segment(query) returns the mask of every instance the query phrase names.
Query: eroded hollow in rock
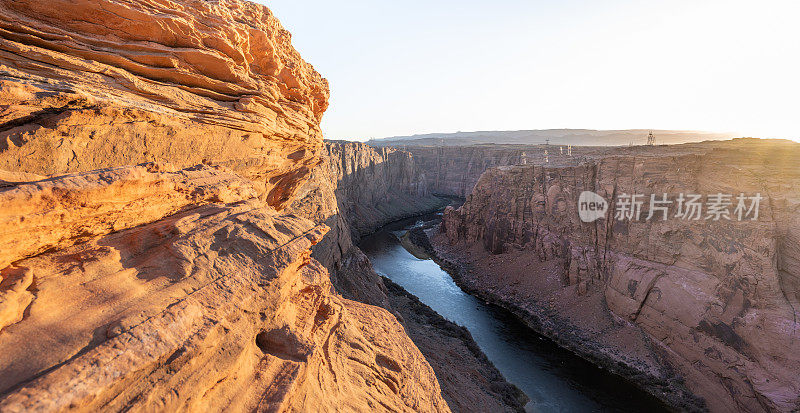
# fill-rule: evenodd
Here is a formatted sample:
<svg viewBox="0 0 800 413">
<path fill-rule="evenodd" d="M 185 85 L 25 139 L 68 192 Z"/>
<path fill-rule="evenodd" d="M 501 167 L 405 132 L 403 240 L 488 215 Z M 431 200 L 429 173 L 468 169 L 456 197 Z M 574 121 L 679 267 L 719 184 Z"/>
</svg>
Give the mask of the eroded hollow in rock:
<svg viewBox="0 0 800 413">
<path fill-rule="evenodd" d="M 311 351 L 311 349 L 309 345 L 301 340 L 290 331 L 288 327 L 283 327 L 277 329 L 263 330 L 256 335 L 255 340 L 257 346 L 263 352 L 282 359 L 300 362 L 306 362 Z"/>
</svg>

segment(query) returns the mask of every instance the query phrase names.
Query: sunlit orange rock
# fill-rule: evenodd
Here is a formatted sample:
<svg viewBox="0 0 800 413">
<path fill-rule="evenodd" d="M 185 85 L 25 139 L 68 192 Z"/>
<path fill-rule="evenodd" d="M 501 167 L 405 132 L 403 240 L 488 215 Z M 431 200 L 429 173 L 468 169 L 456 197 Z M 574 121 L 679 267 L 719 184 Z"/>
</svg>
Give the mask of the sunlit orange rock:
<svg viewBox="0 0 800 413">
<path fill-rule="evenodd" d="M 51 175 L 154 161 L 169 162 L 183 168 L 203 162 L 223 165 L 254 181 L 259 191 L 270 205 L 283 208 L 317 162 L 322 140 L 319 123 L 328 103 L 328 84 L 291 46 L 290 35 L 266 7 L 240 0 L 207 1 L 58 0 L 0 1 L 0 170 Z"/>
<path fill-rule="evenodd" d="M 254 196 L 250 182 L 209 166 L 179 171 L 157 171 L 154 164 L 71 175 L 0 190 L 4 200 L 14 205 L 26 200 L 31 221 L 15 237 L 31 240 L 5 258 L 14 262 L 0 271 L 0 411 L 61 410 L 123 410 L 132 406 L 155 410 L 306 410 L 310 402 L 318 409 L 339 410 L 448 411 L 433 371 L 391 313 L 334 295 L 326 269 L 310 257 L 310 248 L 328 229 L 292 215 L 282 215 Z M 3 234 L 15 223 L 6 219 Z M 83 222 L 87 231 L 75 230 Z"/>
<path fill-rule="evenodd" d="M 132 167 L 121 167 L 15 185 L 0 191 L 0 244 L 4 245 L 0 253 L 0 269 L 16 260 L 46 251 L 66 247 L 93 237 L 155 221 L 190 206 L 196 206 L 214 202 L 236 202 L 257 196 L 252 182 L 230 172 L 202 165 L 187 170 L 175 170 L 169 165 L 151 163 Z"/>
</svg>

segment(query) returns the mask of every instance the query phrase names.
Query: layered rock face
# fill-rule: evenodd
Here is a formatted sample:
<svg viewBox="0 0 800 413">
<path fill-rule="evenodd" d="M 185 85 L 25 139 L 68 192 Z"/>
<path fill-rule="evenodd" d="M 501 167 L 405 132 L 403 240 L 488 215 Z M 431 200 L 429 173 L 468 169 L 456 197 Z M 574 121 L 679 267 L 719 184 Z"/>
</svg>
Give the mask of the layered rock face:
<svg viewBox="0 0 800 413">
<path fill-rule="evenodd" d="M 651 153 L 604 157 L 577 167 L 515 166 L 487 170 L 461 209 L 445 211 L 441 234 L 433 238 L 442 255 L 463 264 L 462 281 L 472 290 L 510 308 L 533 325 L 597 362 L 631 376 L 638 374 L 653 379 L 649 389 L 676 405 L 678 377 L 714 411 L 791 411 L 800 408 L 800 353 L 798 285 L 798 186 L 800 172 L 795 161 L 800 152 L 800 144 L 778 141 L 735 140 L 727 143 L 694 145 L 664 149 L 661 156 Z M 668 220 L 662 220 L 662 211 L 654 211 L 655 218 L 648 220 L 650 193 L 661 199 L 662 194 L 733 194 L 732 220 L 705 220 L 689 221 L 676 218 L 677 203 L 669 205 Z M 578 198 L 581 191 L 593 191 L 610 201 L 623 194 L 647 194 L 639 220 L 615 220 L 616 203 L 612 201 L 607 217 L 588 224 L 579 219 Z M 738 220 L 734 212 L 736 196 L 762 194 L 758 220 Z"/>
<path fill-rule="evenodd" d="M 125 0 L 57 1 L 0 1 L 0 170 L 51 175 L 153 161 L 168 161 L 182 168 L 205 162 L 226 166 L 256 183 L 256 188 L 272 207 L 284 207 L 315 164 L 322 146 L 319 122 L 327 106 L 328 84 L 291 46 L 289 34 L 266 7 L 245 1 L 129 1 Z"/>
<path fill-rule="evenodd" d="M 642 147 L 576 146 L 569 149 L 564 145 L 481 144 L 454 146 L 421 146 L 415 145 L 403 146 L 403 150 L 412 154 L 418 179 L 424 179 L 430 193 L 461 198 L 465 198 L 471 193 L 481 176 L 487 169 L 503 166 L 531 164 L 544 164 L 550 166 L 577 166 L 586 161 L 600 159 L 616 154 L 647 155 L 657 156 L 666 152 L 673 155 L 694 153 L 698 151 L 705 151 L 704 147 L 714 144 L 709 142 L 678 145 Z"/>
<path fill-rule="evenodd" d="M 265 7 L 243 1 L 90 1 L 0 1 L 0 196 L 0 388 L 0 411 L 249 411 L 337 411 L 449 411 L 432 368 L 390 311 L 343 298 L 334 292 L 326 268 L 311 257 L 311 247 L 322 239 L 328 227 L 280 210 L 289 204 L 319 161 L 323 146 L 318 124 L 327 104 L 327 83 L 291 48 L 289 35 Z"/>
</svg>

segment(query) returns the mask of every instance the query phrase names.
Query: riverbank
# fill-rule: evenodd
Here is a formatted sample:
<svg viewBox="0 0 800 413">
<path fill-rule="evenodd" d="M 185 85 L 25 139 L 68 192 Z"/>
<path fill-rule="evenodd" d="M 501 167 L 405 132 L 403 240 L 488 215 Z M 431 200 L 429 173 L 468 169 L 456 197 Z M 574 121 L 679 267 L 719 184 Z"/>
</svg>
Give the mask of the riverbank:
<svg viewBox="0 0 800 413">
<path fill-rule="evenodd" d="M 481 350 L 467 329 L 449 321 L 420 301 L 420 299 L 386 277 L 381 277 L 386 288 L 390 306 L 406 329 L 408 335 L 424 355 L 435 372 L 442 390 L 442 395 L 453 411 L 473 411 L 494 412 L 505 411 L 524 412 L 524 407 L 529 399 L 520 389 L 508 382 Z"/>
</svg>

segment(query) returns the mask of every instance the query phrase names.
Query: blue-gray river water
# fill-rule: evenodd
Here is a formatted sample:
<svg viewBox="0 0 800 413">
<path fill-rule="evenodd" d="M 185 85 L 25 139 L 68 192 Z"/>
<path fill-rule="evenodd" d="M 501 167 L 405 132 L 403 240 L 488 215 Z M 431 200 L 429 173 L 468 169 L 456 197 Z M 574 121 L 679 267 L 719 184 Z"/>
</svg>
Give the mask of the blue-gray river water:
<svg viewBox="0 0 800 413">
<path fill-rule="evenodd" d="M 370 259 L 376 271 L 400 285 L 447 319 L 467 328 L 479 346 L 507 380 L 525 392 L 531 400 L 526 407 L 527 411 L 546 412 L 646 411 L 654 413 L 666 410 L 661 403 L 621 378 L 595 366 L 556 345 L 548 339 L 534 332 L 506 311 L 482 301 L 462 291 L 447 273 L 431 260 L 418 259 L 403 248 L 398 238 L 405 230 L 426 220 L 438 219 L 434 214 L 423 217 L 402 221 L 388 226 L 361 241 L 360 246 Z"/>
</svg>

